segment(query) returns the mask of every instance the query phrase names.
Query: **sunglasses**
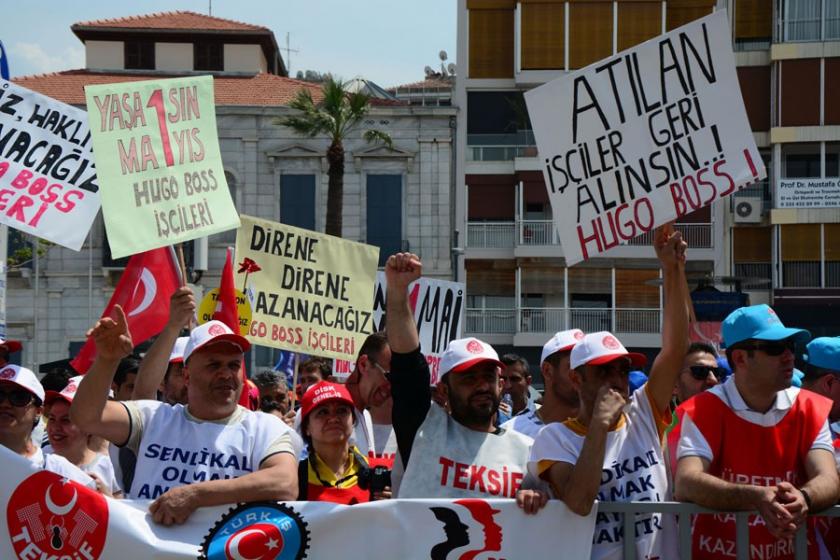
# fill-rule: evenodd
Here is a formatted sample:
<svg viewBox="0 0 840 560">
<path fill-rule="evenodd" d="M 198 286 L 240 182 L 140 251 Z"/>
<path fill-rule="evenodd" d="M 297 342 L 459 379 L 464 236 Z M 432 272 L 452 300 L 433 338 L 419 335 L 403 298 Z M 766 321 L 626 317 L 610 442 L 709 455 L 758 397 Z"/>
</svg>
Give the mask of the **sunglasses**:
<svg viewBox="0 0 840 560">
<path fill-rule="evenodd" d="M 695 365 L 689 367 L 692 377 L 699 381 L 705 380 L 710 373 L 718 380 L 722 379 L 724 373 L 724 369 L 720 367 L 714 366 Z"/>
<path fill-rule="evenodd" d="M 787 350 L 788 350 L 795 354 L 796 352 L 796 343 L 791 340 L 783 340 L 781 341 L 777 341 L 756 343 L 749 345 L 745 345 L 743 348 L 747 350 L 761 350 L 769 356 L 780 356 Z"/>
<path fill-rule="evenodd" d="M 19 407 L 24 407 L 31 403 L 35 397 L 30 392 L 23 389 L 16 389 L 9 391 L 0 391 L 0 404 L 7 399 L 12 406 Z"/>
</svg>

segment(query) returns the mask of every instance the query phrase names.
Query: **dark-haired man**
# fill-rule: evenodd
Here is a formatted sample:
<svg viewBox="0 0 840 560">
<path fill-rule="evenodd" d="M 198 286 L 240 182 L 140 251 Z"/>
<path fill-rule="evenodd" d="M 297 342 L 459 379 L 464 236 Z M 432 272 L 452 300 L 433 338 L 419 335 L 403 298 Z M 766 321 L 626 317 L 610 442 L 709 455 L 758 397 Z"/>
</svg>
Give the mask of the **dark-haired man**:
<svg viewBox="0 0 840 560">
<path fill-rule="evenodd" d="M 368 456 L 371 451 L 375 452 L 375 448 L 371 416 L 367 409 L 371 407 L 379 407 L 386 403 L 391 396 L 391 385 L 386 376 L 391 370 L 391 350 L 388 339 L 384 333 L 378 332 L 370 335 L 366 338 L 360 349 L 353 371 L 346 381 L 346 386 L 350 393 L 357 409 L 357 421 L 354 429 L 353 440 L 362 455 Z"/>
<path fill-rule="evenodd" d="M 450 413 L 431 403 L 430 374 L 427 362 L 420 350 L 419 337 L 408 302 L 407 286 L 421 276 L 422 265 L 415 254 L 399 253 L 388 258 L 385 269 L 387 284 L 387 336 L 392 351 L 391 362 L 394 372 L 389 375 L 394 402 L 392 417 L 401 463 L 405 468 L 397 496 L 403 498 L 514 498 L 530 514 L 545 506 L 548 494 L 531 490 L 519 491 L 524 479 L 531 438 L 514 431 L 497 428 L 494 422 L 501 398 L 500 372 L 503 365 L 491 345 L 474 338 L 458 339 L 450 342 L 440 361 L 441 386 L 447 398 Z"/>
<path fill-rule="evenodd" d="M 505 354 L 500 359 L 504 367 L 501 373 L 501 379 L 503 383 L 503 394 L 510 395 L 511 401 L 511 409 L 510 414 L 511 418 L 521 414 L 525 414 L 535 409 L 534 404 L 530 400 L 530 393 L 531 377 L 528 362 L 525 358 L 515 354 Z"/>
<path fill-rule="evenodd" d="M 804 329 L 786 328 L 767 304 L 736 309 L 723 321 L 722 330 L 728 360 L 734 371 L 731 378 L 688 401 L 682 423 L 675 484 L 677 498 L 715 509 L 730 511 L 758 511 L 760 519 L 751 515 L 749 540 L 751 548 L 778 559 L 794 559 L 793 536 L 810 511 L 818 511 L 835 503 L 840 488 L 827 421 L 832 404 L 827 398 L 791 386 L 796 348 L 811 337 Z M 693 527 L 693 558 L 723 559 L 735 546 L 735 517 L 698 516 Z M 756 452 L 745 453 L 745 448 Z"/>
</svg>

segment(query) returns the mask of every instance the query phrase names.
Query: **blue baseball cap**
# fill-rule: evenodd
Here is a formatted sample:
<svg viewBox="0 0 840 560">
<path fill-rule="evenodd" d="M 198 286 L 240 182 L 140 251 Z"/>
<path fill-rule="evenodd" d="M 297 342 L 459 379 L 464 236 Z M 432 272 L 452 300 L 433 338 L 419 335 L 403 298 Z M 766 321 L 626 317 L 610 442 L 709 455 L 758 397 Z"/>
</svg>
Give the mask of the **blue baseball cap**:
<svg viewBox="0 0 840 560">
<path fill-rule="evenodd" d="M 806 347 L 806 353 L 802 358 L 810 365 L 834 371 L 840 371 L 840 337 L 820 337 L 812 340 Z"/>
<path fill-rule="evenodd" d="M 643 372 L 638 370 L 634 370 L 629 372 L 629 393 L 631 395 L 648 381 L 648 376 Z"/>
<path fill-rule="evenodd" d="M 772 308 L 764 304 L 738 308 L 728 315 L 722 325 L 722 333 L 725 345 L 728 348 L 742 341 L 752 339 L 768 341 L 777 341 L 794 337 L 799 341 L 804 342 L 811 338 L 808 330 L 785 327 Z"/>
</svg>

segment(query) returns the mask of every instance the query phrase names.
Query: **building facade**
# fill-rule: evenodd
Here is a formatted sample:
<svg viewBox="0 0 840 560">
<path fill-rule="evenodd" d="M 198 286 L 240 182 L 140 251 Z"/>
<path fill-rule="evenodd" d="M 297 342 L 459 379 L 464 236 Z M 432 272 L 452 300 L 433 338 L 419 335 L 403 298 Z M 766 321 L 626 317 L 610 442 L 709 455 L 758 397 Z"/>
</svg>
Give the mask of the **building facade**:
<svg viewBox="0 0 840 560">
<path fill-rule="evenodd" d="M 72 29 L 85 44 L 87 68 L 14 79 L 19 85 L 84 108 L 84 85 L 212 73 L 214 78 L 218 132 L 225 175 L 238 212 L 323 232 L 325 224 L 327 188 L 326 138 L 303 138 L 275 122 L 292 111 L 286 106 L 300 88 L 309 88 L 316 99 L 320 96 L 320 86 L 288 78 L 271 31 L 266 28 L 187 12 L 174 12 L 75 24 Z M 455 108 L 416 106 L 397 101 L 377 103 L 375 99 L 370 113 L 345 143 L 343 237 L 380 246 L 381 259 L 398 250 L 410 250 L 422 256 L 425 274 L 440 278 L 452 277 L 453 139 Z M 69 358 L 83 342 L 85 332 L 98 317 L 112 293 L 126 260 L 111 260 L 102 222 L 99 216 L 81 253 L 53 245 L 35 264 L 30 262 L 9 272 L 7 298 L 8 337 L 24 342 L 23 365 L 35 366 Z M 235 230 L 190 242 L 187 253 L 197 296 L 218 285 L 226 247 L 235 245 Z M 371 127 L 390 133 L 394 149 L 365 143 L 362 134 Z M 249 359 L 255 368 L 275 365 L 275 351 L 256 346 Z"/>
<path fill-rule="evenodd" d="M 719 201 L 682 218 L 676 223 L 689 243 L 688 274 L 693 288 L 715 286 L 722 291 L 747 288 L 734 274 L 767 277 L 768 283 L 754 294 L 754 302 L 770 300 L 769 270 L 740 266 L 759 264 L 764 255 L 754 240 L 761 236 L 754 224 L 735 226 L 732 210 L 739 200 L 761 200 L 759 214 L 767 223 L 773 177 L 771 139 L 771 48 L 776 8 L 770 0 L 634 0 L 458 0 L 458 77 L 454 102 L 460 107 L 458 141 L 456 234 L 463 252 L 458 265 L 467 282 L 467 332 L 496 344 L 501 351 L 513 350 L 537 363 L 541 346 L 555 331 L 576 327 L 586 331 L 611 330 L 627 345 L 653 355 L 660 345 L 661 313 L 660 270 L 651 246 L 652 232 L 573 267 L 567 267 L 552 222 L 552 214 L 523 97 L 525 91 L 721 9 L 729 10 L 738 73 L 756 141 L 767 155 L 771 179 L 748 188 L 731 200 Z"/>
</svg>

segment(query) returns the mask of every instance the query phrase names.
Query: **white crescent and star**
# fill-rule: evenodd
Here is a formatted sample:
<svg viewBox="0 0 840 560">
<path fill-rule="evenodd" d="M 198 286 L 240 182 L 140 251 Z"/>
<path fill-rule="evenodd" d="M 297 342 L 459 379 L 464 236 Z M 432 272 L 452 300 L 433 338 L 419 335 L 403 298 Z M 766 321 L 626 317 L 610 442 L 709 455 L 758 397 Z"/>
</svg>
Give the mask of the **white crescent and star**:
<svg viewBox="0 0 840 560">
<path fill-rule="evenodd" d="M 227 556 L 232 560 L 258 560 L 262 555 L 252 558 L 244 556 L 239 550 L 240 542 L 247 536 L 253 534 L 258 534 L 267 537 L 266 533 L 260 529 L 247 529 L 235 535 L 234 535 L 228 543 L 226 548 Z"/>
<path fill-rule="evenodd" d="M 52 486 L 52 483 L 47 489 L 45 496 L 46 508 L 52 513 L 57 516 L 63 516 L 70 512 L 76 504 L 77 498 L 77 492 L 75 488 L 73 488 L 73 496 L 68 503 L 62 506 L 58 506 L 52 499 L 50 494 Z"/>
<path fill-rule="evenodd" d="M 128 313 L 128 317 L 136 315 L 146 310 L 151 304 L 155 298 L 157 288 L 155 278 L 148 268 L 143 267 L 139 281 L 144 285 L 144 292 L 143 299 L 137 307 Z M 132 297 L 133 298 L 140 286 L 139 284 L 138 284 Z"/>
</svg>

